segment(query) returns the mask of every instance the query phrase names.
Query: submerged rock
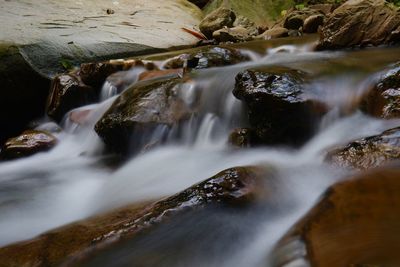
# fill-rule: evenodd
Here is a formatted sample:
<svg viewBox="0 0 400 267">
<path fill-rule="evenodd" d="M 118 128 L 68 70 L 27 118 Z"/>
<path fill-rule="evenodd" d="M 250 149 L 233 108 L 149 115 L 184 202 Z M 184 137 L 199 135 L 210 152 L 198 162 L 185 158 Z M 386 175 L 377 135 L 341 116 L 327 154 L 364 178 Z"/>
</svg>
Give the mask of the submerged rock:
<svg viewBox="0 0 400 267">
<path fill-rule="evenodd" d="M 192 69 L 201 69 L 215 67 L 231 65 L 250 60 L 248 56 L 241 53 L 240 50 L 235 49 L 226 47 L 208 47 L 190 54 L 187 53 L 179 55 L 166 61 L 163 67 L 167 69 L 185 68 Z"/>
<path fill-rule="evenodd" d="M 235 13 L 230 9 L 222 7 L 220 7 L 209 14 L 200 22 L 199 27 L 200 30 L 206 37 L 211 38 L 213 33 L 214 32 L 226 26 L 227 28 L 232 27 L 236 17 Z"/>
<path fill-rule="evenodd" d="M 46 108 L 48 116 L 55 119 L 57 121 L 61 121 L 63 117 L 66 113 L 72 109 L 91 103 L 97 100 L 97 94 L 96 90 L 92 87 L 85 84 L 81 81 L 80 77 L 74 74 L 63 74 L 58 76 L 53 80 Z"/>
<path fill-rule="evenodd" d="M 318 49 L 339 49 L 341 48 L 372 45 L 376 46 L 386 44 L 396 43 L 400 42 L 399 34 L 400 30 L 400 13 L 399 9 L 383 0 L 351 0 L 346 2 L 338 8 L 330 15 L 320 31 L 320 40 L 318 45 Z"/>
<path fill-rule="evenodd" d="M 398 253 L 400 246 L 400 231 L 398 227 L 400 223 L 400 197 L 398 193 L 400 189 L 400 168 L 387 168 L 365 173 L 334 185 L 327 190 L 320 201 L 298 222 L 291 229 L 279 242 L 273 254 L 276 267 L 291 266 L 322 266 L 326 267 L 351 266 L 399 266 L 400 260 Z"/>
<path fill-rule="evenodd" d="M 248 115 L 250 124 L 256 133 L 256 135 L 263 144 L 283 144 L 301 145 L 314 133 L 318 120 L 326 111 L 326 107 L 318 102 L 307 98 L 304 94 L 304 85 L 306 74 L 292 69 L 278 67 L 271 69 L 250 69 L 238 74 L 236 78 L 235 88 L 233 94 L 245 103 L 248 109 Z"/>
<path fill-rule="evenodd" d="M 57 139 L 51 134 L 47 132 L 39 130 L 29 130 L 24 132 L 19 136 L 12 138 L 8 139 L 4 145 L 0 153 L 0 159 L 8 160 L 26 157 L 40 152 L 47 151 L 54 147 L 57 143 Z"/>
<path fill-rule="evenodd" d="M 69 262 L 70 266 L 83 266 L 99 255 L 105 250 L 109 250 L 125 240 L 134 238 L 139 233 L 154 226 L 165 223 L 172 217 L 176 217 L 188 211 L 201 209 L 211 205 L 220 204 L 239 208 L 269 197 L 269 190 L 265 185 L 265 178 L 269 178 L 272 174 L 271 169 L 260 167 L 238 167 L 225 170 L 208 179 L 185 190 L 173 196 L 149 205 L 134 205 L 111 213 L 81 221 L 49 232 L 31 240 L 0 248 L 0 267 L 18 267 L 22 266 L 31 267 L 49 267 L 58 266 L 71 256 L 76 255 L 75 261 Z"/>
<path fill-rule="evenodd" d="M 95 129 L 99 136 L 101 137 L 108 147 L 115 151 L 123 154 L 136 151 L 149 143 L 158 142 L 163 142 L 167 130 L 181 121 L 189 117 L 193 110 L 185 102 L 181 97 L 181 91 L 186 89 L 180 86 L 185 81 L 178 77 L 175 77 L 166 79 L 164 78 L 140 82 L 127 89 L 117 98 L 109 109 L 97 123 Z"/>
<path fill-rule="evenodd" d="M 331 163 L 337 166 L 349 168 L 364 169 L 372 168 L 380 166 L 387 162 L 400 159 L 400 128 L 398 127 L 385 131 L 378 135 L 369 137 L 354 141 L 343 147 L 337 148 L 328 153 L 326 160 Z"/>
<path fill-rule="evenodd" d="M 361 109 L 368 114 L 373 116 L 385 118 L 385 119 L 398 118 L 400 117 L 400 63 L 395 66 L 383 75 L 379 81 L 364 97 L 361 102 Z"/>
</svg>

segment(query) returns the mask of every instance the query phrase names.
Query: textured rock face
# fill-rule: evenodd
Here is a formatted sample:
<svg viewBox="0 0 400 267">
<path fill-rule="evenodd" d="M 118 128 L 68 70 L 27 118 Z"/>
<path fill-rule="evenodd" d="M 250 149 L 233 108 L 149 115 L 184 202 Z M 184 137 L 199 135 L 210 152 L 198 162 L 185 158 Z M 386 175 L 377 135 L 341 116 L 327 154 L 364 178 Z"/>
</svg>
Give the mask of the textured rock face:
<svg viewBox="0 0 400 267">
<path fill-rule="evenodd" d="M 328 153 L 327 161 L 337 166 L 349 168 L 364 169 L 372 168 L 380 166 L 387 162 L 400 159 L 400 128 L 395 128 L 386 131 L 381 134 L 354 141 L 344 147 L 336 149 Z"/>
<path fill-rule="evenodd" d="M 304 80 L 305 74 L 292 69 L 282 68 L 274 68 L 276 69 L 265 70 L 251 69 L 238 74 L 236 78 L 235 88 L 233 93 L 236 97 L 244 102 L 248 108 L 248 114 L 250 123 L 260 141 L 265 144 L 288 144 L 299 145 L 306 141 L 312 134 L 319 117 L 325 112 L 325 107 L 319 103 L 308 99 L 304 97 Z"/>
<path fill-rule="evenodd" d="M 34 130 L 24 131 L 20 136 L 8 139 L 0 152 L 0 159 L 4 159 L 7 160 L 25 157 L 41 152 L 49 150 L 55 146 L 57 142 L 57 140 L 54 136 L 47 132 Z"/>
<path fill-rule="evenodd" d="M 230 27 L 232 27 L 234 22 L 236 18 L 235 13 L 230 9 L 222 7 L 220 7 L 209 14 L 202 20 L 199 26 L 200 31 L 206 36 L 211 39 L 213 32 L 221 29 L 225 26 L 229 28 Z"/>
<path fill-rule="evenodd" d="M 64 72 L 66 67 L 77 66 L 83 62 L 101 61 L 106 59 L 133 56 L 164 51 L 169 47 L 194 44 L 199 40 L 193 36 L 182 31 L 182 27 L 192 28 L 199 23 L 203 16 L 201 10 L 191 3 L 181 0 L 150 1 L 144 0 L 121 0 L 117 1 L 101 0 L 70 1 L 66 0 L 53 1 L 38 0 L 33 3 L 20 0 L 14 1 L 1 1 L 0 6 L 0 16 L 2 20 L 2 29 L 0 33 L 0 83 L 2 87 L 0 91 L 0 124 L 2 128 L 0 135 L 0 143 L 24 130 L 26 126 L 30 121 L 43 115 L 50 86 L 50 81 L 56 74 Z M 7 114 L 13 114 L 12 118 Z"/>
<path fill-rule="evenodd" d="M 152 135 L 156 129 L 169 128 L 175 125 L 182 120 L 189 117 L 191 113 L 191 109 L 180 97 L 180 85 L 183 81 L 180 77 L 175 78 L 154 80 L 141 82 L 126 90 L 123 94 L 118 97 L 110 108 L 96 124 L 95 129 L 99 135 L 110 148 L 118 152 L 126 153 L 139 149 L 148 142 L 162 142 L 165 136 L 161 136 L 155 140 L 151 140 Z M 135 132 L 137 140 L 130 139 Z M 144 138 L 143 141 L 138 139 Z"/>
<path fill-rule="evenodd" d="M 322 266 L 326 267 L 349 266 L 399 266 L 400 260 L 398 253 L 400 246 L 400 231 L 398 227 L 400 220 L 400 197 L 398 193 L 400 189 L 400 168 L 388 168 L 362 174 L 357 177 L 336 184 L 329 188 L 317 204 L 282 238 L 275 250 L 275 266 L 301 266 Z"/>
<path fill-rule="evenodd" d="M 237 207 L 250 204 L 267 197 L 269 192 L 264 183 L 264 179 L 272 176 L 272 171 L 267 168 L 257 167 L 238 167 L 225 170 L 208 179 L 173 196 L 149 205 L 134 205 L 111 213 L 75 223 L 44 234 L 35 239 L 5 247 L 0 249 L 0 267 L 18 267 L 22 266 L 31 267 L 52 267 L 58 266 L 72 255 L 79 253 L 76 261 L 70 262 L 71 266 L 86 266 L 105 250 L 112 250 L 113 246 L 127 239 L 134 238 L 138 233 L 155 225 L 161 224 L 167 221 L 172 217 L 176 217 L 191 210 L 200 209 L 209 205 L 221 204 Z M 82 251 L 85 260 L 81 261 Z M 88 247 L 92 249 L 85 251 Z"/>
<path fill-rule="evenodd" d="M 368 114 L 373 116 L 385 118 L 385 119 L 398 118 L 400 117 L 400 64 L 396 64 L 396 65 L 383 75 L 375 87 L 372 88 L 365 96 L 361 102 L 361 109 Z"/>
<path fill-rule="evenodd" d="M 307 9 L 309 8 L 301 10 L 296 10 L 288 14 L 286 18 L 285 19 L 284 24 L 283 26 L 288 29 L 297 30 L 304 27 L 306 21 L 315 16 L 322 16 L 322 21 L 324 16 L 323 16 L 322 12 L 319 11 L 314 9 Z M 320 24 L 315 26 L 314 25 L 315 31 L 304 31 L 310 33 L 315 32 L 319 25 L 323 24 L 322 23 L 318 23 Z M 311 28 L 308 24 L 307 30 L 311 29 Z M 311 22 L 309 21 L 306 23 L 309 24 Z"/>
<path fill-rule="evenodd" d="M 399 36 L 400 26 L 400 14 L 399 9 L 392 6 L 383 0 L 351 0 L 346 2 L 338 8 L 330 15 L 320 31 L 320 40 L 318 45 L 318 49 L 337 49 L 349 47 L 363 46 L 372 45 L 376 46 L 385 44 L 398 43 L 400 40 Z"/>
</svg>

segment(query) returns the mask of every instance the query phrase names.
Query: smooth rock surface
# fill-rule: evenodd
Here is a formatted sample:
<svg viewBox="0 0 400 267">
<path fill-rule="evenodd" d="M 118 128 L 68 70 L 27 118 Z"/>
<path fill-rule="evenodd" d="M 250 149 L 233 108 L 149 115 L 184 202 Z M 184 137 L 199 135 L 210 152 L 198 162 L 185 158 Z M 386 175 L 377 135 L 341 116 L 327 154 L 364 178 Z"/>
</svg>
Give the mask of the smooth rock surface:
<svg viewBox="0 0 400 267">
<path fill-rule="evenodd" d="M 51 77 L 83 62 L 90 62 L 108 59 L 132 56 L 161 51 L 171 47 L 194 44 L 199 40 L 181 29 L 185 27 L 191 29 L 199 23 L 203 16 L 200 9 L 186 0 L 149 1 L 143 0 L 121 0 L 117 1 L 99 0 L 73 1 L 64 0 L 54 1 L 38 0 L 34 2 L 16 0 L 16 1 L 0 1 L 0 15 L 2 23 L 2 29 L 0 33 L 0 82 L 3 86 L 0 90 L 0 123 L 3 129 L 0 135 L 0 143 L 7 138 L 22 131 L 30 120 L 43 116 Z M 12 118 L 4 114 L 13 114 Z"/>
<path fill-rule="evenodd" d="M 292 228 L 281 240 L 276 247 L 274 255 L 275 261 L 274 267 L 299 266 L 347 267 L 354 266 L 400 266 L 400 257 L 398 253 L 400 246 L 400 231 L 398 226 L 400 222 L 400 197 L 398 193 L 400 189 L 400 170 L 397 166 L 364 173 L 333 185 L 325 193 L 317 204 L 298 222 Z"/>
</svg>

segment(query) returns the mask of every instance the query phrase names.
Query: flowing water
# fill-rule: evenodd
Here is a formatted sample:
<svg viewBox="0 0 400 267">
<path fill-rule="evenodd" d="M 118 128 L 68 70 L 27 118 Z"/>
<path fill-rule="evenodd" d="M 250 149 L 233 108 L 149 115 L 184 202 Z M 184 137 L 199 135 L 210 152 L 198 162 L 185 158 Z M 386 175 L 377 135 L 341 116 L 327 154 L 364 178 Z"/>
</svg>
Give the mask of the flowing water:
<svg viewBox="0 0 400 267">
<path fill-rule="evenodd" d="M 102 154 L 104 146 L 93 130 L 94 125 L 111 104 L 117 94 L 131 83 L 136 82 L 139 71 L 129 72 L 109 79 L 103 87 L 102 102 L 79 109 L 91 111 L 85 124 L 77 124 L 66 118 L 63 123 L 63 130 L 57 134 L 60 142 L 53 150 L 23 159 L 0 163 L 0 246 L 30 238 L 50 229 L 102 212 L 131 203 L 172 195 L 229 167 L 260 164 L 274 167 L 279 179 L 279 195 L 268 208 L 260 207 L 247 211 L 216 209 L 209 210 L 171 222 L 140 240 L 140 245 L 132 244 L 119 255 L 119 262 L 112 256 L 102 259 L 103 266 L 123 266 L 133 259 L 144 262 L 143 257 L 157 254 L 153 262 L 141 266 L 261 266 L 275 242 L 311 207 L 328 186 L 348 175 L 347 171 L 330 168 L 323 160 L 329 148 L 356 138 L 375 134 L 400 124 L 395 120 L 382 121 L 367 116 L 352 108 L 354 101 L 374 82 L 381 72 L 400 59 L 392 55 L 400 55 L 400 49 L 383 48 L 360 51 L 332 52 L 311 52 L 309 43 L 282 45 L 272 42 L 253 42 L 245 47 L 247 53 L 252 56 L 253 61 L 231 66 L 196 71 L 192 76 L 192 82 L 185 84 L 185 90 L 181 90 L 182 96 L 189 104 L 200 96 L 200 113 L 178 126 L 181 134 L 177 135 L 177 129 L 158 128 L 149 135 L 156 140 L 161 136 L 167 136 L 167 142 L 148 151 L 137 154 L 117 168 L 110 168 L 106 163 L 108 158 Z M 307 94 L 329 104 L 331 110 L 323 119 L 315 136 L 301 148 L 271 147 L 237 150 L 226 144 L 231 129 L 247 124 L 241 104 L 232 94 L 236 74 L 240 71 L 255 66 L 286 66 L 308 72 L 313 78 L 307 85 Z M 116 79 L 121 86 L 115 86 Z"/>
</svg>

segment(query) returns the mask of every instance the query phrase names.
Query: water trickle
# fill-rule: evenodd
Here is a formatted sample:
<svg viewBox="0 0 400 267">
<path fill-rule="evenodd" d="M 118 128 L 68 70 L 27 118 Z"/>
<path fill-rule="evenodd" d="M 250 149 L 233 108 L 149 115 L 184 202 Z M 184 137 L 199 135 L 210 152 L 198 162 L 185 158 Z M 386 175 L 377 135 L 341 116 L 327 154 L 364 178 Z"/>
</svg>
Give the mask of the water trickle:
<svg viewBox="0 0 400 267">
<path fill-rule="evenodd" d="M 60 141 L 53 150 L 23 159 L 0 163 L 0 229 L 8 229 L 0 232 L 0 245 L 33 237 L 52 228 L 130 203 L 172 195 L 225 169 L 236 166 L 261 164 L 272 166 L 277 170 L 281 183 L 281 197 L 273 200 L 278 213 L 250 213 L 252 220 L 257 222 L 249 236 L 239 234 L 235 242 L 227 237 L 212 241 L 219 245 L 210 252 L 209 243 L 192 240 L 198 249 L 190 259 L 175 262 L 173 266 L 261 266 L 275 242 L 283 235 L 292 224 L 308 210 L 328 186 L 343 177 L 344 170 L 331 169 L 322 162 L 329 147 L 363 136 L 371 135 L 398 125 L 399 121 L 393 120 L 381 121 L 354 111 L 352 104 L 371 84 L 379 73 L 392 62 L 393 51 L 375 50 L 365 52 L 311 52 L 308 44 L 276 47 L 268 49 L 265 56 L 251 53 L 253 61 L 225 67 L 197 70 L 190 74 L 191 80 L 176 88 L 178 94 L 188 106 L 197 105 L 197 111 L 187 120 L 172 127 L 161 125 L 144 135 L 132 137 L 139 147 L 146 142 L 147 147 L 116 169 L 110 169 L 102 163 L 104 146 L 93 127 L 113 102 L 119 93 L 136 82 L 142 70 L 116 74 L 105 82 L 101 96 L 103 102 L 76 109 L 67 114 L 62 125 L 63 131 L 56 134 Z M 307 84 L 308 97 L 328 103 L 331 109 L 324 117 L 316 135 L 301 148 L 272 147 L 238 150 L 227 145 L 227 138 L 234 128 L 248 125 L 243 106 L 232 94 L 237 73 L 246 68 L 282 66 L 303 70 L 313 77 Z M 156 247 L 167 248 L 171 243 L 156 244 L 151 240 L 146 243 L 149 249 Z M 366 61 L 359 58 L 359 53 L 366 55 L 380 53 L 380 57 L 372 56 Z M 242 230 L 241 219 L 234 217 L 238 220 L 232 229 Z M 185 237 L 189 240 L 194 237 L 185 232 Z M 229 257 L 223 253 L 222 248 L 230 253 Z M 208 218 L 200 217 L 195 223 Z M 209 254 L 202 258 L 202 253 Z"/>
</svg>

